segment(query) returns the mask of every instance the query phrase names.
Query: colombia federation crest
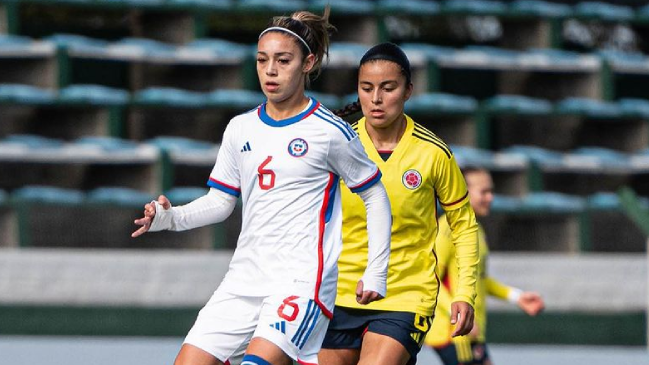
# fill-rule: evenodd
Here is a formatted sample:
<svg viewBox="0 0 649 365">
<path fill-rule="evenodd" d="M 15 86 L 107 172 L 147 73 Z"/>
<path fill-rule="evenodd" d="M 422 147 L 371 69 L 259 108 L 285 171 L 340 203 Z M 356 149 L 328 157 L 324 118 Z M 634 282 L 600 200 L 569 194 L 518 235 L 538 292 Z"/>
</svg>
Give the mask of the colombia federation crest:
<svg viewBox="0 0 649 365">
<path fill-rule="evenodd" d="M 409 169 L 403 174 L 402 178 L 402 182 L 406 188 L 412 190 L 416 189 L 421 185 L 422 181 L 422 177 L 420 173 L 416 170 L 414 169 Z"/>
</svg>

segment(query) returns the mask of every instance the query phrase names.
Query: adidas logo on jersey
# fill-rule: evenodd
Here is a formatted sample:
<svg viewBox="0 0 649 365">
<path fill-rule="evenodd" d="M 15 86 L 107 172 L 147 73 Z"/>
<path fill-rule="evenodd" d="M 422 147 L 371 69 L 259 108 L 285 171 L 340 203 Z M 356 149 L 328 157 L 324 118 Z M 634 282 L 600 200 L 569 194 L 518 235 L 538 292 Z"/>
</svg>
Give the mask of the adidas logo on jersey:
<svg viewBox="0 0 649 365">
<path fill-rule="evenodd" d="M 276 324 L 271 324 L 270 327 L 282 332 L 282 333 L 286 333 L 286 323 L 285 321 L 282 321 L 278 322 L 274 323 Z"/>
<path fill-rule="evenodd" d="M 251 148 L 249 142 L 248 143 L 247 141 L 243 147 L 240 152 L 244 152 L 251 151 Z"/>
</svg>

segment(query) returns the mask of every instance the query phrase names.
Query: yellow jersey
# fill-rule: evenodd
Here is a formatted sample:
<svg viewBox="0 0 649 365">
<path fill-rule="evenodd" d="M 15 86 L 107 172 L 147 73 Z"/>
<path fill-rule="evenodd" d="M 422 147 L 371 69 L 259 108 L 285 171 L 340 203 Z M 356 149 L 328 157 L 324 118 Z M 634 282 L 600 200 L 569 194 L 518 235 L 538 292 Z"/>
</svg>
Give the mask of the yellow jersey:
<svg viewBox="0 0 649 365">
<path fill-rule="evenodd" d="M 475 266 L 477 262 L 477 224 L 468 200 L 468 194 L 465 181 L 450 149 L 440 138 L 406 116 L 407 124 L 404 134 L 387 161 L 383 160 L 374 146 L 366 130 L 364 117 L 352 125 L 371 160 L 376 163 L 382 173 L 382 180 L 391 203 L 392 215 L 391 250 L 387 281 L 387 298 L 363 306 L 356 302 L 355 289 L 367 263 L 368 241 L 365 206 L 362 200 L 345 186 L 341 185 L 343 220 L 343 247 L 339 260 L 339 278 L 336 305 L 346 307 L 363 309 L 413 312 L 425 316 L 432 316 L 435 307 L 439 281 L 435 273 L 436 259 L 433 249 L 437 228 L 437 199 L 445 211 L 458 211 L 463 217 L 462 229 L 467 232 L 462 239 L 468 242 L 464 266 L 474 265 L 472 272 L 470 266 L 467 288 L 460 298 L 472 304 L 476 293 L 472 285 L 475 280 Z M 476 246 L 474 251 L 470 245 Z"/>
<path fill-rule="evenodd" d="M 452 243 L 450 227 L 444 218 L 440 216 L 439 223 L 439 233 L 436 240 L 435 247 L 438 259 L 437 273 L 441 279 L 443 284 L 441 288 L 432 326 L 425 340 L 426 344 L 433 347 L 443 347 L 450 343 L 453 327 L 450 323 L 451 294 L 456 290 L 458 273 L 456 265 L 452 264 L 455 256 L 455 248 Z M 474 307 L 474 322 L 478 329 L 478 336 L 471 340 L 479 342 L 485 342 L 485 337 L 487 321 L 487 311 L 486 304 L 487 296 L 491 295 L 501 299 L 506 300 L 512 288 L 503 284 L 487 275 L 487 259 L 489 251 L 485 233 L 483 228 L 479 225 L 478 237 L 480 260 L 478 267 L 478 279 L 476 287 L 477 294 Z"/>
</svg>

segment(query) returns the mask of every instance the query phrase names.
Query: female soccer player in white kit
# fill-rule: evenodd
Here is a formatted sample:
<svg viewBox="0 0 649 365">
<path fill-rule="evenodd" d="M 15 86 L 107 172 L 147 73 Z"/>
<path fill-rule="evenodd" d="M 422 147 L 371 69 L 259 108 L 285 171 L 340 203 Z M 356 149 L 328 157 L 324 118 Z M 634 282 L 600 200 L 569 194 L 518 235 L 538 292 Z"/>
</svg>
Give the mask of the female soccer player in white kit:
<svg viewBox="0 0 649 365">
<path fill-rule="evenodd" d="M 308 12 L 296 12 L 290 17 L 275 17 L 270 26 L 259 35 L 257 57 L 257 73 L 267 101 L 253 110 L 233 118 L 226 128 L 216 163 L 207 183 L 211 188 L 207 194 L 184 206 L 175 207 L 163 196 L 145 206 L 144 216 L 134 222 L 142 227 L 133 233 L 134 237 L 148 231 L 189 229 L 222 221 L 232 213 L 239 195 L 243 203 L 243 218 L 240 236 L 226 276 L 212 297 L 200 312 L 175 361 L 176 365 L 241 363 L 249 365 L 286 365 L 293 360 L 301 364 L 317 364 L 317 356 L 334 307 L 337 282 L 337 260 L 341 250 L 341 213 L 339 179 L 363 198 L 367 209 L 369 239 L 368 266 L 357 286 L 356 295 L 359 303 L 368 303 L 385 297 L 391 226 L 390 205 L 377 167 L 366 155 L 357 135 L 346 123 L 304 92 L 310 74 L 319 71 L 324 56 L 328 54 L 330 24 L 327 9 L 322 17 Z"/>
</svg>

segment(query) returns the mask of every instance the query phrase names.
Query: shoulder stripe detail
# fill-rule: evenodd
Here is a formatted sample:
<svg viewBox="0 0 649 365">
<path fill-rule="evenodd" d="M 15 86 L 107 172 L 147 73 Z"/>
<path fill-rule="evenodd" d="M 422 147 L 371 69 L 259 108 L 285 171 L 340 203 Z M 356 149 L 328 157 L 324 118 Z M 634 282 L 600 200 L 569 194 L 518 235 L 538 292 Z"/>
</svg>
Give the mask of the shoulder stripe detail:
<svg viewBox="0 0 649 365">
<path fill-rule="evenodd" d="M 368 189 L 375 184 L 381 179 L 382 175 L 381 171 L 377 168 L 376 172 L 371 176 L 361 183 L 353 187 L 349 187 L 351 192 L 355 193 L 359 193 Z"/>
<path fill-rule="evenodd" d="M 419 132 L 430 137 L 435 140 L 436 140 L 445 146 L 450 150 L 450 148 L 448 148 L 448 146 L 444 141 L 431 131 L 417 123 L 415 123 L 415 131 Z"/>
<path fill-rule="evenodd" d="M 350 128 L 348 124 L 339 118 L 338 118 L 333 115 L 328 115 L 321 110 L 323 109 L 318 109 L 314 114 L 314 115 L 327 122 L 333 125 L 342 132 L 348 141 L 353 139 L 357 134 Z"/>
<path fill-rule="evenodd" d="M 351 125 L 351 127 L 354 131 L 358 132 L 359 124 L 358 126 L 358 121 L 355 121 L 357 122 L 353 122 Z"/>
<path fill-rule="evenodd" d="M 210 177 L 207 183 L 207 185 L 211 187 L 231 195 L 237 197 L 241 196 L 241 189 L 238 187 L 230 185 L 213 178 L 214 177 Z"/>
<path fill-rule="evenodd" d="M 468 191 L 467 191 L 462 198 L 459 199 L 453 202 L 449 203 L 442 203 L 440 200 L 440 205 L 445 206 L 451 206 L 456 204 L 460 202 L 465 199 L 468 195 Z"/>
<path fill-rule="evenodd" d="M 450 160 L 452 154 L 450 150 L 446 146 L 439 142 L 427 136 L 422 135 L 417 132 L 413 132 L 413 137 L 417 138 L 422 140 L 433 144 L 440 148 L 447 156 Z"/>
<path fill-rule="evenodd" d="M 319 111 L 323 112 L 324 114 L 328 116 L 335 121 L 336 121 L 342 124 L 345 128 L 351 132 L 352 131 L 353 131 L 349 124 L 344 120 L 335 114 L 325 107 L 321 105 L 319 109 Z M 351 134 L 354 135 L 354 133 Z"/>
</svg>

